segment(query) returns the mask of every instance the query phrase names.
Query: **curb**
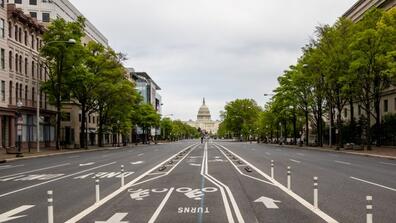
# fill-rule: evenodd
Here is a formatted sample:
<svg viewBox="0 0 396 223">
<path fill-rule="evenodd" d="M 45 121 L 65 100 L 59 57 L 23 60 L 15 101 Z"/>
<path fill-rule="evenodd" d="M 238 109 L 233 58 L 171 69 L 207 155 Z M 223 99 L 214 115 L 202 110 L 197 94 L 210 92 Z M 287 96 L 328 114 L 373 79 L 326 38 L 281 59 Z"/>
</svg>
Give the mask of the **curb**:
<svg viewBox="0 0 396 223">
<path fill-rule="evenodd" d="M 17 158 L 11 158 L 0 160 L 0 163 L 5 163 L 19 160 L 23 160 L 37 158 L 47 157 L 60 155 L 75 154 L 87 152 L 92 152 L 108 150 L 114 150 L 122 148 L 129 148 L 127 146 L 123 147 L 112 147 L 106 148 L 92 149 L 73 151 L 62 152 L 49 154 L 36 155 L 23 157 Z"/>
<path fill-rule="evenodd" d="M 326 152 L 339 153 L 355 155 L 370 157 L 378 158 L 382 158 L 392 160 L 396 160 L 396 156 L 377 155 L 375 154 L 367 154 L 355 152 L 341 151 L 335 150 L 331 150 L 319 148 L 303 147 L 286 145 L 270 144 L 279 147 L 291 148 L 296 149 L 301 149 L 319 151 Z"/>
</svg>

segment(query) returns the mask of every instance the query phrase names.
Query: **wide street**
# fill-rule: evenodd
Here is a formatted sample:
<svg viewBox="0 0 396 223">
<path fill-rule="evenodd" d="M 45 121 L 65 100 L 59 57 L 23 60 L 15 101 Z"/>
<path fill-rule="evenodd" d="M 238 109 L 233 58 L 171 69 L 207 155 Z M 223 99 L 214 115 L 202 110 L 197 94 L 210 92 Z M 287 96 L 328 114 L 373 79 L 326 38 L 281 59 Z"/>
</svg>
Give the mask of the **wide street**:
<svg viewBox="0 0 396 223">
<path fill-rule="evenodd" d="M 302 222 L 366 222 L 366 196 L 372 196 L 373 216 L 374 222 L 396 222 L 396 161 L 384 159 L 338 153 L 281 147 L 276 145 L 209 140 L 202 144 L 198 141 L 183 141 L 167 144 L 151 145 L 109 150 L 64 155 L 15 161 L 0 165 L 0 222 L 17 222 L 40 223 L 48 222 L 49 205 L 47 191 L 53 190 L 53 214 L 54 222 L 90 222 L 94 223 L 139 222 Z M 313 177 L 318 177 L 318 204 L 314 204 Z M 274 178 L 271 177 L 271 159 L 274 163 Z M 288 186 L 287 173 L 288 165 L 290 169 L 290 180 Z M 99 191 L 94 185 L 98 179 Z M 120 184 L 124 175 L 124 187 Z M 121 172 L 121 164 L 125 169 Z"/>
</svg>

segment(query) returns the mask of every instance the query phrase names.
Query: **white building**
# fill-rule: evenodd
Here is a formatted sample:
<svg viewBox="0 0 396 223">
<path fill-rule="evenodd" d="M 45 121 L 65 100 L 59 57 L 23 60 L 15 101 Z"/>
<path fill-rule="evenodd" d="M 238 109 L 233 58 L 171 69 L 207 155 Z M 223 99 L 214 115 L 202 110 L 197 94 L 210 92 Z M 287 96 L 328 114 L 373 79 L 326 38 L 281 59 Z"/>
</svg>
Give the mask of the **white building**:
<svg viewBox="0 0 396 223">
<path fill-rule="evenodd" d="M 15 3 L 17 7 L 23 9 L 24 13 L 30 14 L 31 17 L 36 18 L 39 22 L 48 23 L 52 20 L 58 18 L 62 18 L 68 21 L 75 21 L 79 16 L 83 16 L 81 12 L 67 0 L 9 0 L 9 3 Z M 86 34 L 88 38 L 100 43 L 105 46 L 108 46 L 108 40 L 90 21 L 86 20 L 85 27 Z"/>
<path fill-rule="evenodd" d="M 218 130 L 220 122 L 218 121 L 214 121 L 211 119 L 211 115 L 209 109 L 206 104 L 205 99 L 204 97 L 203 99 L 203 103 L 199 109 L 197 116 L 197 120 L 195 121 L 190 120 L 186 122 L 185 123 L 193 127 L 198 128 L 207 132 L 208 133 L 212 134 L 216 134 Z"/>
</svg>

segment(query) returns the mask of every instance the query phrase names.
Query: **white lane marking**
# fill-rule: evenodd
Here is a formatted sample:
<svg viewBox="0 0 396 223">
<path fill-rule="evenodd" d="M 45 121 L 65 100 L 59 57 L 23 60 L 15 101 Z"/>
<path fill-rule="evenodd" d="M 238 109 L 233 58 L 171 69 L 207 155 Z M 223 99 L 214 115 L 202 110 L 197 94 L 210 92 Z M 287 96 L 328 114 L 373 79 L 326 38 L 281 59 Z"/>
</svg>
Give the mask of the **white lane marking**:
<svg viewBox="0 0 396 223">
<path fill-rule="evenodd" d="M 72 159 L 73 158 L 79 158 L 81 156 L 77 155 L 73 155 L 75 156 L 69 156 L 68 158 Z"/>
<path fill-rule="evenodd" d="M 145 153 L 141 153 L 136 156 L 143 156 L 144 154 Z"/>
<path fill-rule="evenodd" d="M 167 202 L 172 193 L 174 189 L 172 186 L 168 192 L 152 216 L 148 222 L 149 223 L 154 223 L 160 213 Z"/>
<path fill-rule="evenodd" d="M 226 214 L 228 222 L 230 223 L 234 223 L 234 221 L 229 203 L 223 187 L 222 187 L 217 183 L 210 178 L 207 174 L 207 157 L 206 159 L 207 153 L 207 147 L 205 142 L 205 144 L 204 151 L 201 168 L 201 175 L 211 182 L 220 189 L 220 191 L 225 209 Z"/>
<path fill-rule="evenodd" d="M 384 162 L 380 162 L 381 164 L 390 165 L 396 166 L 396 163 L 390 163 Z"/>
<path fill-rule="evenodd" d="M 23 172 L 13 174 L 5 176 L 0 176 L 0 178 L 7 178 L 13 176 L 25 174 L 39 171 L 44 170 L 46 170 L 58 167 L 70 165 L 70 163 L 63 163 L 65 164 L 61 164 L 53 166 L 37 169 Z"/>
<path fill-rule="evenodd" d="M 126 216 L 127 215 L 129 214 L 127 213 L 117 213 L 115 214 L 106 221 L 95 221 L 95 223 L 129 223 L 129 221 L 122 221 Z"/>
<path fill-rule="evenodd" d="M 8 165 L 0 166 L 0 169 L 8 169 L 18 167 L 25 166 L 23 164 L 21 165 L 17 165 L 11 166 L 13 165 Z"/>
<path fill-rule="evenodd" d="M 292 159 L 288 159 L 291 161 L 297 163 L 301 163 L 301 161 L 296 160 Z"/>
<path fill-rule="evenodd" d="M 112 162 L 110 163 L 109 163 L 98 166 L 88 169 L 71 174 L 67 175 L 57 178 L 47 181 L 39 183 L 22 188 L 9 192 L 2 194 L 0 194 L 0 198 L 3 197 L 22 191 L 36 187 L 52 182 L 56 181 L 69 177 L 76 175 L 93 170 L 99 168 L 114 164 L 117 162 Z"/>
<path fill-rule="evenodd" d="M 187 149 L 192 147 L 198 144 L 194 144 L 189 146 L 182 150 L 169 157 L 169 158 L 150 169 L 139 176 L 133 180 L 121 187 L 98 202 L 95 203 L 89 207 L 84 210 L 65 222 L 66 223 L 73 223 L 77 222 L 95 210 L 127 189 L 132 186 L 138 181 L 145 177 L 146 176 L 151 172 L 152 172 L 157 169 L 162 165 L 170 160 L 176 155 L 182 151 L 187 150 Z"/>
<path fill-rule="evenodd" d="M 208 163 L 207 165 L 208 160 L 208 156 L 206 156 L 206 166 L 207 164 L 206 173 L 207 175 L 219 184 L 225 188 L 228 195 L 230 199 L 230 201 L 232 205 L 236 216 L 238 220 L 238 222 L 243 223 L 244 223 L 244 220 L 240 212 L 240 210 L 231 191 L 227 185 L 226 185 L 209 174 L 208 173 Z M 206 149 L 206 153 L 208 153 L 207 150 L 207 146 Z"/>
<path fill-rule="evenodd" d="M 137 161 L 135 162 L 130 162 L 130 164 L 135 165 L 141 164 L 145 162 L 143 161 Z"/>
<path fill-rule="evenodd" d="M 302 153 L 297 153 L 297 155 L 304 156 L 306 155 Z"/>
<path fill-rule="evenodd" d="M 351 165 L 351 163 L 342 161 L 334 160 L 334 162 L 347 165 Z"/>
<path fill-rule="evenodd" d="M 191 163 L 188 165 L 195 166 L 201 166 L 201 164 Z"/>
<path fill-rule="evenodd" d="M 230 153 L 237 157 L 241 160 L 249 165 L 253 169 L 261 175 L 270 181 L 276 186 L 293 198 L 308 209 L 320 217 L 327 222 L 332 223 L 338 223 L 338 221 L 337 221 L 327 214 L 319 209 L 314 207 L 314 206 L 292 191 L 288 189 L 277 181 L 269 176 L 259 169 L 241 157 L 223 146 L 218 144 L 221 147 L 226 150 Z"/>
<path fill-rule="evenodd" d="M 36 205 L 23 205 L 19 207 L 9 211 L 2 214 L 0 214 L 0 223 L 3 222 L 5 222 L 16 219 L 23 217 L 24 217 L 27 215 L 12 216 L 29 209 L 35 206 Z"/>
<path fill-rule="evenodd" d="M 83 166 L 88 166 L 93 165 L 96 163 L 94 162 L 90 162 L 88 163 L 80 164 L 78 165 L 82 167 Z"/>
<path fill-rule="evenodd" d="M 271 153 L 267 152 L 264 153 L 269 156 L 271 155 Z"/>
<path fill-rule="evenodd" d="M 280 208 L 276 205 L 276 203 L 280 203 L 282 201 L 271 199 L 273 198 L 269 198 L 267 197 L 261 196 L 261 197 L 255 200 L 254 202 L 256 202 L 263 203 L 266 208 L 271 209 L 276 209 Z"/>
<path fill-rule="evenodd" d="M 365 180 L 359 178 L 353 177 L 351 176 L 350 178 L 355 180 L 367 183 L 373 185 L 384 188 L 389 190 L 394 191 L 396 192 L 396 189 L 394 188 L 389 187 L 379 184 Z"/>
<path fill-rule="evenodd" d="M 255 177 L 248 175 L 244 173 L 238 168 L 237 167 L 249 166 L 245 164 L 241 165 L 235 165 L 225 153 L 216 145 L 215 145 L 220 152 L 225 156 L 238 172 L 242 175 L 258 181 L 272 185 L 273 185 L 272 183 Z"/>
</svg>

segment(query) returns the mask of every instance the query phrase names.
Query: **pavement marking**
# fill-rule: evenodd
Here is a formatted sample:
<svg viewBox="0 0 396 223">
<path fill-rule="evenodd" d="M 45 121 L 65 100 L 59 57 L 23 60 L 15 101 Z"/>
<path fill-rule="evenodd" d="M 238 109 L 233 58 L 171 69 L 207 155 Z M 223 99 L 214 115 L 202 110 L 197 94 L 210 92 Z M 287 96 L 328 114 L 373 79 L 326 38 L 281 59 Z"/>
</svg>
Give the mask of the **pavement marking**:
<svg viewBox="0 0 396 223">
<path fill-rule="evenodd" d="M 201 166 L 201 164 L 191 163 L 188 165 L 195 166 Z"/>
<path fill-rule="evenodd" d="M 8 165 L 0 166 L 0 169 L 8 169 L 18 167 L 25 166 L 23 164 L 21 165 L 14 165 L 16 166 Z"/>
<path fill-rule="evenodd" d="M 261 197 L 255 200 L 254 202 L 263 203 L 266 208 L 269 209 L 279 209 L 279 208 L 276 204 L 276 203 L 280 203 L 282 201 L 271 199 L 273 198 L 269 198 L 267 197 L 261 196 Z"/>
<path fill-rule="evenodd" d="M 241 167 L 248 166 L 247 164 L 239 165 L 235 165 L 225 153 L 216 145 L 215 145 L 217 148 L 229 161 L 240 174 L 247 177 L 258 181 L 272 185 L 275 185 L 270 182 L 264 180 L 251 176 L 244 173 L 238 168 L 236 167 Z"/>
<path fill-rule="evenodd" d="M 25 215 L 13 216 L 19 213 L 29 209 L 35 206 L 36 205 L 23 205 L 19 207 L 9 211 L 2 214 L 0 214 L 0 223 L 3 222 L 5 222 L 16 219 L 27 216 Z"/>
<path fill-rule="evenodd" d="M 127 213 L 117 213 L 115 214 L 106 221 L 95 221 L 95 223 L 129 223 L 129 221 L 122 221 L 126 216 L 127 215 L 129 214 Z"/>
<path fill-rule="evenodd" d="M 138 181 L 145 177 L 146 176 L 151 172 L 157 169 L 162 165 L 170 160 L 181 151 L 184 151 L 198 144 L 194 144 L 185 148 L 169 157 L 169 158 L 150 169 L 139 176 L 125 185 L 121 187 L 98 202 L 95 203 L 89 207 L 85 209 L 70 219 L 65 222 L 66 223 L 75 223 L 77 222 L 95 210 L 127 189 L 132 186 Z"/>
<path fill-rule="evenodd" d="M 264 153 L 269 156 L 271 155 L 271 153 L 267 152 Z"/>
<path fill-rule="evenodd" d="M 381 164 L 390 165 L 396 166 L 396 163 L 392 163 L 380 162 Z"/>
<path fill-rule="evenodd" d="M 351 165 L 351 163 L 342 161 L 334 160 L 334 162 L 347 165 Z"/>
<path fill-rule="evenodd" d="M 29 189 L 46 184 L 52 182 L 56 181 L 69 177 L 76 175 L 99 168 L 114 164 L 117 162 L 112 162 L 110 163 L 104 164 L 99 166 L 88 169 L 71 174 L 67 175 L 57 178 L 47 181 L 32 185 L 22 188 L 9 192 L 2 194 L 0 194 L 0 198 L 3 197 L 16 193 L 22 191 Z"/>
<path fill-rule="evenodd" d="M 301 161 L 296 160 L 292 159 L 288 159 L 291 161 L 297 163 L 301 163 Z"/>
<path fill-rule="evenodd" d="M 79 164 L 80 168 L 82 166 L 88 166 L 93 165 L 96 163 L 94 162 L 88 162 L 90 163 Z"/>
<path fill-rule="evenodd" d="M 230 223 L 234 223 L 234 221 L 229 203 L 223 187 L 222 187 L 217 183 L 210 178 L 207 174 L 207 157 L 206 159 L 207 153 L 207 146 L 205 142 L 205 144 L 204 151 L 201 168 L 201 175 L 203 176 L 219 188 L 222 198 L 225 209 L 226 214 L 228 222 Z"/>
<path fill-rule="evenodd" d="M 314 206 L 292 191 L 288 189 L 284 186 L 274 179 L 273 179 L 262 171 L 241 157 L 225 147 L 219 144 L 217 144 L 221 147 L 226 150 L 230 153 L 237 157 L 241 160 L 249 165 L 250 165 L 250 167 L 256 171 L 261 175 L 270 181 L 276 186 L 293 198 L 305 207 L 320 217 L 327 222 L 332 223 L 338 223 L 338 221 L 337 221 L 327 214 L 319 209 L 314 207 Z"/>
<path fill-rule="evenodd" d="M 359 178 L 353 177 L 351 176 L 350 178 L 355 180 L 367 183 L 373 185 L 384 188 L 389 190 L 394 191 L 396 192 L 396 189 L 394 188 L 389 187 L 379 184 L 365 180 Z"/>
<path fill-rule="evenodd" d="M 141 164 L 145 162 L 143 161 L 137 161 L 135 162 L 130 162 L 130 164 L 135 165 Z"/>
<path fill-rule="evenodd" d="M 154 223 L 160 213 L 167 202 L 172 193 L 174 189 L 172 186 L 168 192 L 152 216 L 148 222 L 149 223 Z"/>
<path fill-rule="evenodd" d="M 141 153 L 136 156 L 143 156 L 144 154 L 145 153 Z"/>
<path fill-rule="evenodd" d="M 61 164 L 53 166 L 37 169 L 23 172 L 13 174 L 4 176 L 0 176 L 0 180 L 2 178 L 7 178 L 13 176 L 20 175 L 28 173 L 37 172 L 37 171 L 46 170 L 58 167 L 70 165 L 70 163 L 63 163 L 65 164 Z"/>
</svg>

